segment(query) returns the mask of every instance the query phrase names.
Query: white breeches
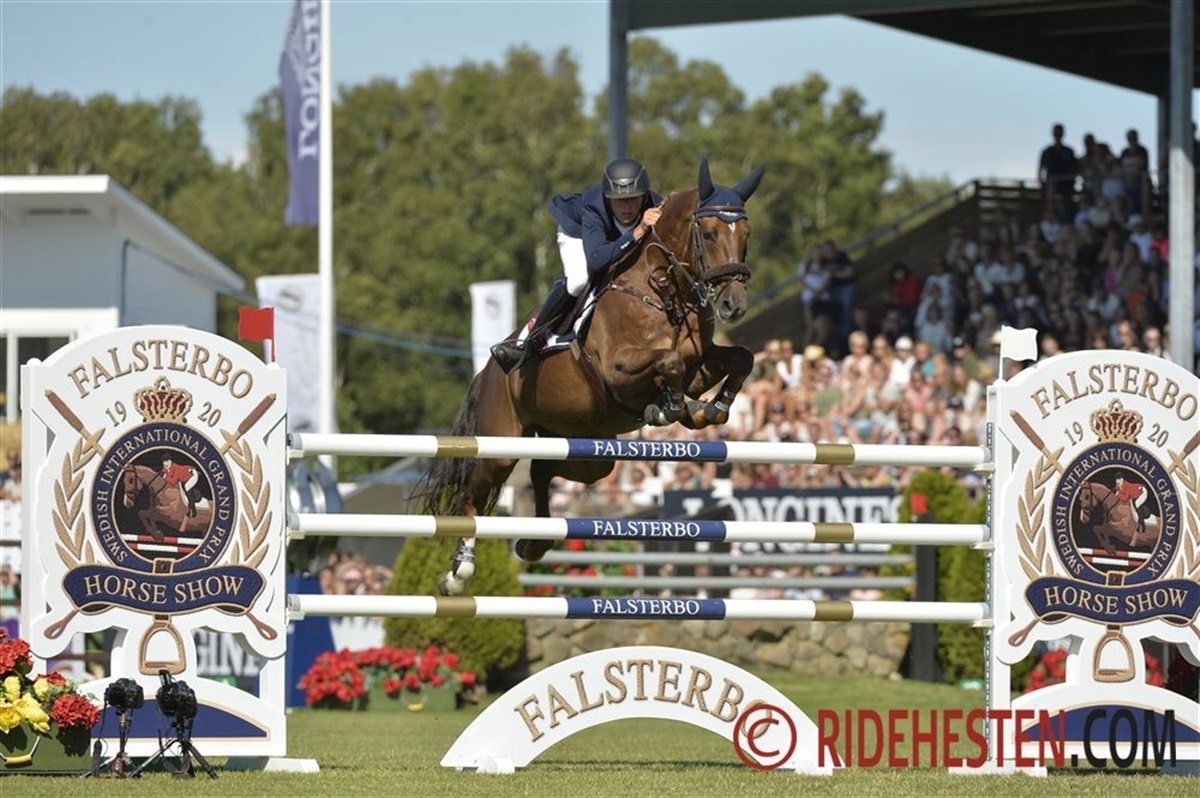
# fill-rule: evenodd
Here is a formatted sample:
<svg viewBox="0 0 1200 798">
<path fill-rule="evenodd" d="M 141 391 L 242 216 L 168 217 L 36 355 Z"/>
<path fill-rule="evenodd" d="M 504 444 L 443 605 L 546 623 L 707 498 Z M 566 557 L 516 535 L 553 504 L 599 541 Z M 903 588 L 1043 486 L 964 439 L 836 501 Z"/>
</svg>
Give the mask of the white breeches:
<svg viewBox="0 0 1200 798">
<path fill-rule="evenodd" d="M 587 286 L 589 282 L 589 277 L 586 258 L 581 238 L 576 238 L 566 235 L 560 227 L 557 234 L 557 241 L 565 275 L 567 279 L 567 290 L 571 296 L 578 297 Z"/>
</svg>

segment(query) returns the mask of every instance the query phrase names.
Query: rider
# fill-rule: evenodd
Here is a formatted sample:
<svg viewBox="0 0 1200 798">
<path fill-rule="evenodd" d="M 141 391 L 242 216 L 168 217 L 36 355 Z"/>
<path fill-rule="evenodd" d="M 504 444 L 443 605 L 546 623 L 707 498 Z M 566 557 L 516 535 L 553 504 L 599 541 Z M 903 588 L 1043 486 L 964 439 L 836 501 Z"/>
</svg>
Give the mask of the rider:
<svg viewBox="0 0 1200 798">
<path fill-rule="evenodd" d="M 1116 476 L 1115 485 L 1116 500 L 1118 504 L 1125 503 L 1129 504 L 1132 516 L 1136 519 L 1138 534 L 1145 533 L 1145 520 L 1142 515 L 1142 508 L 1149 496 L 1145 486 L 1135 481 L 1128 481 L 1122 476 Z"/>
<path fill-rule="evenodd" d="M 591 283 L 592 278 L 618 259 L 635 243 L 641 240 L 661 216 L 661 198 L 651 190 L 649 174 L 640 162 L 631 158 L 619 158 L 607 164 L 599 184 L 579 193 L 566 193 L 555 196 L 549 206 L 550 213 L 558 223 L 557 239 L 565 276 L 556 280 L 548 297 L 537 314 L 535 327 L 524 341 L 506 340 L 491 347 L 492 355 L 505 372 L 510 372 L 522 363 L 527 354 L 536 352 L 544 343 L 555 321 Z"/>
<path fill-rule="evenodd" d="M 198 492 L 195 488 L 199 478 L 198 470 L 184 463 L 175 463 L 172 458 L 168 456 L 162 460 L 162 472 L 164 480 L 168 485 L 178 485 L 187 510 L 187 517 L 196 517 L 196 503 L 199 497 Z"/>
</svg>

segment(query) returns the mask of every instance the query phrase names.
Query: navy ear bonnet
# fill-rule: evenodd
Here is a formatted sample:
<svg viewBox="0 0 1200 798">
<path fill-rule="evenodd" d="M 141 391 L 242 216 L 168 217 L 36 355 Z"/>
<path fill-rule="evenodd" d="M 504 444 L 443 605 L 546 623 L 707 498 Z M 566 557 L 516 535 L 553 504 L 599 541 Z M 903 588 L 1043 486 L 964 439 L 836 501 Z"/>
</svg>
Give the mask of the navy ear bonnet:
<svg viewBox="0 0 1200 798">
<path fill-rule="evenodd" d="M 701 161 L 698 185 L 699 204 L 695 216 L 699 218 L 715 216 L 726 222 L 730 223 L 746 218 L 745 203 L 757 188 L 766 169 L 762 165 L 732 188 L 717 185 L 713 183 L 710 174 L 707 159 Z"/>
</svg>

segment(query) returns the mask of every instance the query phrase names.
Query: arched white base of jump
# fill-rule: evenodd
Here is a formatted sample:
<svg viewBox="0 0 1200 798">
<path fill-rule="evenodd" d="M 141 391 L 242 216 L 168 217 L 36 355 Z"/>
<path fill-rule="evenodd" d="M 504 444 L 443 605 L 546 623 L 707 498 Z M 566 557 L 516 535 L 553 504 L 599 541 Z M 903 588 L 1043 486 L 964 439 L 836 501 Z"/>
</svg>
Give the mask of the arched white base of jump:
<svg viewBox="0 0 1200 798">
<path fill-rule="evenodd" d="M 558 663 L 534 675 L 498 698 L 462 733 L 440 762 L 444 767 L 501 774 L 525 766 L 554 745 L 580 731 L 606 723 L 633 718 L 674 720 L 708 730 L 728 740 L 735 757 L 735 738 L 744 756 L 750 757 L 760 766 L 815 775 L 828 775 L 834 771 L 833 763 L 817 764 L 818 731 L 815 723 L 781 692 L 749 672 L 714 657 L 682 649 L 651 646 L 632 646 L 587 653 Z M 739 729 L 738 717 L 759 703 L 775 707 L 752 712 Z M 747 732 L 758 735 L 748 741 Z"/>
</svg>

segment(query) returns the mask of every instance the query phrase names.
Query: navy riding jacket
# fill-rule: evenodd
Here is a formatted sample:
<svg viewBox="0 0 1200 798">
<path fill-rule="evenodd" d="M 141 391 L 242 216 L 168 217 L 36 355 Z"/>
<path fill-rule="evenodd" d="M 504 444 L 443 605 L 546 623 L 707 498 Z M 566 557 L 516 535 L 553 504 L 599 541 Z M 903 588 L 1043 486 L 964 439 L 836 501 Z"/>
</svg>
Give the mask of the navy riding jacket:
<svg viewBox="0 0 1200 798">
<path fill-rule="evenodd" d="M 582 239 L 589 274 L 593 275 L 618 259 L 635 242 L 631 230 L 622 234 L 606 202 L 600 186 L 595 186 L 580 193 L 566 193 L 555 196 L 549 206 L 549 211 L 566 235 Z M 648 192 L 642 210 L 661 203 L 661 198 L 652 192 Z"/>
</svg>

